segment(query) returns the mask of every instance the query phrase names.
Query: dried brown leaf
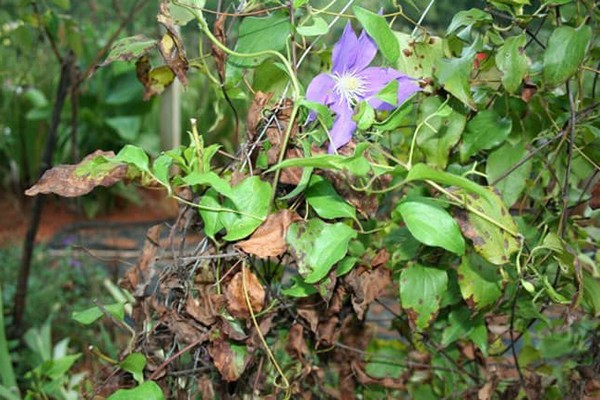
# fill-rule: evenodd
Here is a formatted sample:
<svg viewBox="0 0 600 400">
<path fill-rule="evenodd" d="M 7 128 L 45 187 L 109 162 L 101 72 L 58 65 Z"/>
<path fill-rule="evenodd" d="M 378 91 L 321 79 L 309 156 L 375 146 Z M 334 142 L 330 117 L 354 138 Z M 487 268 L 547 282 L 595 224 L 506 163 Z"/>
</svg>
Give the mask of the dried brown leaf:
<svg viewBox="0 0 600 400">
<path fill-rule="evenodd" d="M 309 354 L 309 350 L 307 345 L 304 339 L 304 329 L 302 325 L 298 323 L 294 323 L 291 327 L 289 331 L 289 337 L 286 349 L 292 356 L 301 360 L 304 360 L 304 356 Z"/>
<path fill-rule="evenodd" d="M 252 235 L 248 240 L 239 242 L 235 245 L 246 253 L 255 255 L 261 258 L 274 257 L 284 254 L 287 249 L 287 244 L 285 239 L 288 227 L 291 223 L 300 219 L 298 214 L 290 210 L 286 209 L 270 215 L 265 221 Z"/>
<path fill-rule="evenodd" d="M 131 292 L 137 297 L 143 297 L 145 288 L 154 274 L 153 266 L 156 260 L 157 252 L 159 248 L 160 233 L 162 224 L 157 224 L 148 229 L 143 248 L 137 263 L 128 270 L 120 282 L 120 286 Z"/>
<path fill-rule="evenodd" d="M 159 43 L 159 50 L 166 64 L 172 71 L 183 85 L 187 85 L 187 71 L 189 67 L 189 63 L 186 56 L 182 39 L 170 13 L 168 2 L 161 2 L 160 7 L 160 11 L 157 17 L 157 21 L 166 28 L 166 32 Z"/>
<path fill-rule="evenodd" d="M 272 97 L 274 93 L 265 93 L 261 91 L 257 91 L 251 104 L 248 111 L 246 122 L 248 138 L 249 141 L 253 142 L 256 138 L 258 134 L 258 128 L 263 118 L 263 111 Z"/>
<path fill-rule="evenodd" d="M 212 382 L 212 380 L 209 375 L 201 375 L 197 381 L 198 392 L 202 399 L 212 399 L 216 398 L 214 388 Z"/>
<path fill-rule="evenodd" d="M 125 179 L 127 175 L 127 165 L 123 164 L 110 164 L 105 168 L 92 174 L 88 173 L 83 174 L 78 172 L 78 169 L 99 156 L 110 158 L 115 156 L 113 152 L 107 152 L 98 150 L 93 153 L 85 157 L 79 164 L 73 165 L 60 165 L 52 168 L 46 171 L 35 185 L 25 191 L 25 195 L 32 196 L 52 193 L 66 197 L 75 197 L 84 195 L 91 192 L 95 187 L 100 186 L 109 187 Z"/>
<path fill-rule="evenodd" d="M 390 270 L 382 266 L 372 269 L 367 269 L 364 265 L 354 269 L 346 276 L 345 280 L 351 292 L 351 299 L 352 305 L 359 319 L 363 319 L 370 303 L 372 302 L 384 292 L 387 286 L 391 284 L 391 275 Z"/>
<path fill-rule="evenodd" d="M 227 58 L 227 54 L 219 47 L 213 43 L 211 47 L 212 53 L 217 69 L 221 82 L 224 82 L 225 78 L 225 65 Z M 226 14 L 219 14 L 214 23 L 213 28 L 213 33 L 216 39 L 220 42 L 226 46 L 227 45 L 226 38 L 225 24 L 226 20 Z"/>
<path fill-rule="evenodd" d="M 212 358 L 215 365 L 224 380 L 231 382 L 236 381 L 241 377 L 249 361 L 249 357 L 245 357 L 241 361 L 227 340 L 219 339 L 210 344 L 208 347 L 208 352 Z"/>
<path fill-rule="evenodd" d="M 246 269 L 237 273 L 231 280 L 228 285 L 225 293 L 227 301 L 227 309 L 234 317 L 241 318 L 248 318 L 250 315 L 246 301 L 246 297 L 243 285 L 243 278 L 242 274 L 245 274 L 246 287 L 251 306 L 254 313 L 260 312 L 263 308 L 265 297 L 265 290 L 256 276 L 250 271 Z"/>
</svg>

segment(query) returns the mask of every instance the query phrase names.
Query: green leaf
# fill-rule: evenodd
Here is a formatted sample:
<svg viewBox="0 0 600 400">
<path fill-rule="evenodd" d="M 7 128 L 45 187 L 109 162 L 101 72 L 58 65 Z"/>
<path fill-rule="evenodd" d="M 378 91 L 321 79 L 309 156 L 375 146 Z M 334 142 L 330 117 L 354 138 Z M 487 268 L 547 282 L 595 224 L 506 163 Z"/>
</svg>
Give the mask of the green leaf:
<svg viewBox="0 0 600 400">
<path fill-rule="evenodd" d="M 147 361 L 144 355 L 140 353 L 130 353 L 120 364 L 121 368 L 125 371 L 131 373 L 138 384 L 142 384 L 144 381 L 143 371 L 146 365 Z"/>
<path fill-rule="evenodd" d="M 459 28 L 465 26 L 477 26 L 485 24 L 491 24 L 493 20 L 492 16 L 488 13 L 478 8 L 474 8 L 469 10 L 459 12 L 455 14 L 450 24 L 447 29 L 447 35 L 448 35 L 454 32 Z"/>
<path fill-rule="evenodd" d="M 445 347 L 459 339 L 466 337 L 470 333 L 473 328 L 473 323 L 468 307 L 460 306 L 457 308 L 452 310 L 448 315 L 448 326 L 443 330 L 442 335 L 441 345 Z"/>
<path fill-rule="evenodd" d="M 411 168 L 406 178 L 407 182 L 418 180 L 430 180 L 442 184 L 460 187 L 470 192 L 486 197 L 490 195 L 487 189 L 463 177 L 452 174 L 442 171 L 436 170 L 424 164 L 417 164 Z"/>
<path fill-rule="evenodd" d="M 164 395 L 160 387 L 153 381 L 148 381 L 132 389 L 120 389 L 115 392 L 109 396 L 107 400 L 165 400 Z"/>
<path fill-rule="evenodd" d="M 81 354 L 74 354 L 65 356 L 59 359 L 49 360 L 46 361 L 35 370 L 39 371 L 43 375 L 53 380 L 62 379 L 73 365 L 81 356 Z"/>
<path fill-rule="evenodd" d="M 272 172 L 278 169 L 290 167 L 308 167 L 346 171 L 357 176 L 366 176 L 371 169 L 371 164 L 363 155 L 369 146 L 369 143 L 359 143 L 356 147 L 354 155 L 347 157 L 339 155 L 320 155 L 312 157 L 287 159 L 271 168 L 266 172 Z"/>
<path fill-rule="evenodd" d="M 131 164 L 137 167 L 140 171 L 149 172 L 149 159 L 147 154 L 139 147 L 128 144 L 124 146 L 114 158 L 115 161 L 120 161 L 126 163 Z"/>
<path fill-rule="evenodd" d="M 366 364 L 365 372 L 373 378 L 382 379 L 388 378 L 397 379 L 406 371 L 406 366 L 399 361 L 405 359 L 408 353 L 406 345 L 397 340 L 374 339 L 369 342 L 367 349 L 367 354 L 365 358 Z M 393 361 L 398 359 L 398 363 Z"/>
<path fill-rule="evenodd" d="M 118 40 L 113 44 L 107 57 L 101 66 L 107 65 L 115 61 L 129 61 L 137 59 L 146 54 L 155 47 L 157 46 L 158 40 L 150 39 L 142 35 L 136 35 L 134 36 L 128 37 Z"/>
<path fill-rule="evenodd" d="M 205 0 L 177 0 L 177 4 L 172 0 L 168 2 L 169 9 L 173 23 L 180 26 L 184 26 L 188 23 L 196 18 L 195 12 L 201 15 L 202 9 L 205 5 Z M 183 6 L 181 5 L 186 5 L 193 8 L 194 12 Z"/>
<path fill-rule="evenodd" d="M 397 80 L 394 79 L 389 82 L 380 92 L 376 94 L 376 98 L 394 106 L 396 106 L 398 101 L 398 88 L 399 84 Z"/>
<path fill-rule="evenodd" d="M 306 283 L 314 283 L 319 281 L 327 275 L 335 263 L 341 260 L 347 253 L 349 241 L 357 236 L 357 232 L 343 223 L 330 224 L 326 223 L 319 219 L 310 219 L 307 223 L 301 222 L 297 222 L 289 226 L 286 238 L 292 253 L 297 261 L 299 272 L 304 278 Z"/>
<path fill-rule="evenodd" d="M 336 277 L 340 277 L 350 272 L 354 267 L 360 260 L 358 257 L 347 256 L 342 259 L 338 264 L 336 268 Z"/>
<path fill-rule="evenodd" d="M 453 192 L 461 197 L 466 205 L 478 211 L 479 215 L 473 212 L 458 210 L 455 214 L 464 235 L 473 241 L 474 250 L 490 262 L 497 265 L 505 264 L 510 261 L 510 256 L 519 249 L 519 241 L 509 232 L 518 233 L 518 229 L 502 200 L 493 190 L 488 189 L 486 196 L 481 196 L 459 190 Z"/>
<path fill-rule="evenodd" d="M 407 313 L 409 317 L 416 325 L 419 330 L 425 329 L 433 320 L 439 308 L 441 299 L 447 289 L 448 277 L 445 270 L 414 264 L 401 271 L 400 279 L 400 296 L 402 307 Z"/>
<path fill-rule="evenodd" d="M 369 102 L 364 101 L 359 104 L 358 112 L 353 116 L 353 120 L 357 121 L 357 127 L 362 130 L 366 130 L 372 126 L 375 120 L 375 110 L 367 103 Z"/>
<path fill-rule="evenodd" d="M 141 125 L 141 118 L 138 116 L 118 116 L 120 117 L 107 118 L 106 121 L 107 125 L 114 129 L 121 138 L 127 142 L 132 142 L 136 140 L 138 136 Z"/>
<path fill-rule="evenodd" d="M 236 186 L 232 188 L 231 196 L 225 201 L 224 206 L 227 208 L 239 211 L 239 213 L 221 211 L 219 217 L 221 222 L 227 231 L 227 235 L 223 238 L 228 241 L 233 241 L 241 239 L 251 234 L 266 219 L 269 209 L 272 189 L 270 184 L 262 180 L 257 176 L 253 176 L 245 179 Z"/>
<path fill-rule="evenodd" d="M 489 183 L 494 182 L 504 174 L 507 170 L 511 168 L 527 154 L 524 144 L 520 142 L 514 145 L 506 143 L 501 147 L 491 153 L 488 158 L 486 166 L 486 174 Z M 495 186 L 501 193 L 503 199 L 509 208 L 518 200 L 526 185 L 526 182 L 529 177 L 532 167 L 532 162 L 528 161 L 512 172 L 505 178 L 495 184 Z"/>
<path fill-rule="evenodd" d="M 200 208 L 199 213 L 204 223 L 204 232 L 206 235 L 214 240 L 217 233 L 224 227 L 220 220 L 218 211 L 209 210 L 205 208 L 218 209 L 223 207 L 220 205 L 217 192 L 213 189 L 209 189 L 202 197 L 199 203 Z"/>
<path fill-rule="evenodd" d="M 291 31 L 291 27 L 288 14 L 281 12 L 276 12 L 266 17 L 247 17 L 243 19 L 239 27 L 238 40 L 235 47 L 235 51 L 241 53 L 253 53 L 262 52 L 267 50 L 280 51 L 285 49 L 286 43 Z M 243 57 L 233 56 L 229 57 L 228 62 L 238 67 L 256 67 L 270 55 L 258 55 L 251 57 Z"/>
<path fill-rule="evenodd" d="M 587 308 L 588 312 L 594 317 L 597 318 L 600 314 L 600 281 L 591 274 L 586 270 L 584 269 L 582 274 L 583 288 L 583 303 Z"/>
<path fill-rule="evenodd" d="M 465 253 L 465 243 L 460 231 L 459 226 L 446 210 L 428 201 L 417 200 L 406 201 L 398 205 L 396 209 L 401 215 L 407 227 L 411 233 L 416 239 L 425 244 L 430 246 L 441 247 L 456 254 L 461 255 Z"/>
<path fill-rule="evenodd" d="M 309 101 L 305 99 L 300 100 L 300 105 L 305 107 L 312 111 L 320 117 L 329 129 L 333 123 L 333 119 L 330 112 L 329 108 L 322 104 L 315 102 Z"/>
<path fill-rule="evenodd" d="M 380 131 L 390 131 L 394 130 L 399 127 L 403 124 L 405 119 L 411 112 L 413 108 L 413 102 L 405 102 L 398 108 L 394 109 L 388 117 L 383 121 L 374 123 L 373 127 Z"/>
<path fill-rule="evenodd" d="M 491 264 L 475 254 L 470 254 L 463 257 L 462 262 L 458 269 L 458 282 L 463 297 L 471 309 L 479 310 L 495 303 L 502 294 L 502 286 L 501 277 L 497 266 Z"/>
<path fill-rule="evenodd" d="M 173 162 L 173 158 L 166 154 L 162 154 L 154 160 L 152 169 L 153 174 L 159 181 L 162 184 L 168 188 L 170 188 L 169 179 L 169 174 L 170 168 Z"/>
<path fill-rule="evenodd" d="M 428 97 L 422 104 L 419 110 L 419 115 L 418 124 L 423 124 L 420 129 L 416 140 L 417 144 L 425 155 L 428 163 L 436 166 L 442 169 L 446 167 L 451 149 L 457 144 L 465 127 L 466 121 L 466 117 L 462 114 L 456 111 L 447 104 L 442 107 L 450 112 L 439 111 L 444 115 L 439 115 L 438 111 L 443 104 L 441 99 L 437 97 Z"/>
<path fill-rule="evenodd" d="M 289 288 L 285 288 L 281 290 L 281 293 L 286 296 L 301 298 L 317 293 L 317 290 L 314 285 L 312 285 L 305 283 L 301 276 L 296 276 L 291 278 L 292 284 Z"/>
<path fill-rule="evenodd" d="M 295 29 L 300 35 L 305 36 L 317 36 L 325 34 L 329 31 L 328 25 L 324 19 L 320 17 L 313 17 L 312 20 L 313 24 L 309 26 L 305 25 L 299 26 Z"/>
<path fill-rule="evenodd" d="M 471 120 L 467 124 L 466 131 L 463 135 L 463 143 L 460 149 L 460 155 L 463 162 L 467 160 L 479 151 L 493 148 L 503 143 L 511 132 L 512 128 L 512 122 L 511 118 L 501 117 L 493 110 L 486 110 L 480 112 Z"/>
<path fill-rule="evenodd" d="M 399 56 L 399 47 L 398 43 L 395 39 L 394 35 L 384 17 L 360 7 L 354 5 L 353 9 L 355 15 L 368 34 L 375 42 L 378 48 L 386 59 L 393 64 L 395 63 Z"/>
<path fill-rule="evenodd" d="M 433 68 L 436 62 L 443 58 L 443 40 L 438 37 L 425 37 L 423 41 L 417 40 L 409 34 L 400 32 L 394 32 L 401 52 L 396 65 L 398 70 L 413 78 L 420 79 L 433 77 Z"/>
<path fill-rule="evenodd" d="M 473 66 L 473 61 L 476 54 L 475 47 L 479 44 L 475 43 L 472 46 L 464 50 L 461 58 L 443 59 L 437 59 L 434 65 L 434 74 L 438 81 L 444 88 L 448 92 L 454 96 L 471 109 L 475 110 L 475 104 L 472 99 L 471 94 L 471 89 L 469 79 Z"/>
<path fill-rule="evenodd" d="M 577 29 L 567 26 L 562 26 L 555 29 L 550 36 L 547 47 L 544 54 L 543 69 L 543 77 L 546 84 L 550 86 L 555 86 L 563 83 L 577 71 L 585 57 L 587 48 L 591 38 L 591 27 L 588 25 L 583 25 Z"/>
<path fill-rule="evenodd" d="M 350 218 L 355 219 L 356 215 L 355 208 L 346 202 L 335 190 L 331 182 L 317 175 L 313 175 L 310 181 L 309 186 L 305 193 L 306 200 L 319 216 L 326 219 L 345 218 Z"/>
<path fill-rule="evenodd" d="M 523 78 L 527 75 L 528 69 L 528 60 L 525 53 L 526 37 L 524 33 L 520 35 L 509 37 L 499 49 L 495 58 L 498 69 L 503 73 L 502 80 L 503 85 L 509 93 L 514 93 L 520 88 Z"/>
<path fill-rule="evenodd" d="M 71 316 L 72 319 L 82 324 L 87 325 L 91 324 L 103 316 L 104 314 L 103 310 L 96 306 L 97 307 L 92 307 L 82 311 L 74 311 Z M 122 321 L 124 318 L 124 303 L 117 303 L 104 306 L 104 307 L 111 315 L 117 319 Z"/>
<path fill-rule="evenodd" d="M 419 241 L 415 239 L 406 227 L 402 227 L 393 230 L 386 236 L 383 239 L 384 246 L 391 252 L 391 260 L 394 264 L 411 259 L 416 255 L 419 247 L 421 245 Z"/>
<path fill-rule="evenodd" d="M 220 177 L 215 173 L 211 171 L 203 173 L 197 172 L 199 171 L 195 171 L 187 175 L 181 180 L 187 185 L 198 185 L 207 186 L 211 187 L 219 193 L 225 196 L 230 198 L 233 196 L 233 192 L 229 182 Z"/>
</svg>

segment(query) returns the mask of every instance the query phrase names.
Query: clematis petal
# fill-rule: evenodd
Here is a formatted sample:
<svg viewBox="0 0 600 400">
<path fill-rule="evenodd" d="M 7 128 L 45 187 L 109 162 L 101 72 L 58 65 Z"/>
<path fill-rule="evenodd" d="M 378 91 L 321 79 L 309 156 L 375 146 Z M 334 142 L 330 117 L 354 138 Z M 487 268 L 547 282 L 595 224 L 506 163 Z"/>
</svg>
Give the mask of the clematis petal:
<svg viewBox="0 0 600 400">
<path fill-rule="evenodd" d="M 396 107 L 375 97 L 388 83 L 395 79 L 398 80 L 399 85 L 398 92 L 398 106 L 409 97 L 421 88 L 410 78 L 398 71 L 392 68 L 370 67 L 361 71 L 357 74 L 363 82 L 367 83 L 364 93 L 361 100 L 367 100 L 372 107 L 379 110 L 390 110 Z"/>
<path fill-rule="evenodd" d="M 348 22 L 345 27 L 341 37 L 334 47 L 332 58 L 332 73 L 340 73 L 352 69 L 355 63 L 357 53 L 360 49 L 358 40 L 350 22 Z"/>
<path fill-rule="evenodd" d="M 354 132 L 356 129 L 356 123 L 352 120 L 353 112 L 351 108 L 346 108 L 338 114 L 330 131 L 331 141 L 329 145 L 328 152 L 333 153 L 338 149 L 350 141 Z"/>
<path fill-rule="evenodd" d="M 378 50 L 377 46 L 371 37 L 364 31 L 363 31 L 358 39 L 358 47 L 356 55 L 356 59 L 354 63 L 353 68 L 358 71 L 365 69 L 372 62 L 376 55 Z"/>
<path fill-rule="evenodd" d="M 326 73 L 321 73 L 314 78 L 310 83 L 307 89 L 305 98 L 310 101 L 316 102 L 324 105 L 328 105 L 333 101 L 330 96 L 334 93 L 332 90 L 335 84 L 335 82 L 331 75 Z M 312 122 L 315 118 L 314 112 L 311 112 L 307 122 Z"/>
</svg>

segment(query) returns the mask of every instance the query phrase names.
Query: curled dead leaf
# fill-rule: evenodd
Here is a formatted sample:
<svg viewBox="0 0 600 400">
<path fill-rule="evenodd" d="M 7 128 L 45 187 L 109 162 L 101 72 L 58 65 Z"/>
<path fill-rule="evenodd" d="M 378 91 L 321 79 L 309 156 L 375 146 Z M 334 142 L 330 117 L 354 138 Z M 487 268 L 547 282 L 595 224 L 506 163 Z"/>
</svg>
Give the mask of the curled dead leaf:
<svg viewBox="0 0 600 400">
<path fill-rule="evenodd" d="M 125 179 L 127 175 L 127 165 L 108 162 L 103 162 L 99 168 L 94 168 L 93 172 L 86 171 L 82 168 L 95 161 L 93 160 L 99 157 L 111 158 L 116 155 L 112 152 L 107 152 L 99 150 L 85 157 L 79 164 L 71 165 L 60 165 L 52 168 L 46 171 L 35 185 L 24 192 L 28 196 L 34 196 L 40 194 L 47 194 L 52 193 L 66 197 L 75 197 L 84 195 L 91 192 L 95 187 L 100 186 L 109 187 Z"/>
<path fill-rule="evenodd" d="M 390 270 L 382 266 L 370 270 L 363 266 L 361 266 L 352 270 L 345 279 L 348 286 L 350 288 L 352 305 L 359 319 L 363 318 L 370 303 L 380 296 L 391 283 L 391 275 Z"/>
<path fill-rule="evenodd" d="M 288 227 L 292 223 L 300 219 L 299 215 L 293 211 L 286 209 L 270 215 L 265 221 L 252 235 L 248 240 L 239 242 L 235 245 L 246 253 L 255 255 L 261 258 L 274 257 L 284 254 L 287 248 L 287 244 L 285 239 Z"/>
<path fill-rule="evenodd" d="M 235 274 L 230 281 L 225 293 L 227 301 L 227 309 L 234 317 L 241 318 L 249 318 L 250 314 L 247 306 L 242 274 L 245 274 L 246 288 L 252 309 L 254 313 L 260 312 L 263 308 L 265 297 L 265 290 L 256 276 L 250 271 L 245 269 Z"/>
<path fill-rule="evenodd" d="M 248 138 L 251 142 L 255 140 L 258 134 L 258 128 L 263 118 L 263 111 L 272 97 L 274 93 L 266 93 L 259 91 L 257 91 L 251 104 L 247 115 L 246 122 Z"/>
<path fill-rule="evenodd" d="M 242 350 L 240 346 L 230 344 L 227 340 L 219 339 L 210 344 L 208 347 L 208 352 L 212 358 L 215 365 L 224 380 L 231 382 L 236 381 L 241 377 L 250 359 L 245 351 Z"/>
</svg>

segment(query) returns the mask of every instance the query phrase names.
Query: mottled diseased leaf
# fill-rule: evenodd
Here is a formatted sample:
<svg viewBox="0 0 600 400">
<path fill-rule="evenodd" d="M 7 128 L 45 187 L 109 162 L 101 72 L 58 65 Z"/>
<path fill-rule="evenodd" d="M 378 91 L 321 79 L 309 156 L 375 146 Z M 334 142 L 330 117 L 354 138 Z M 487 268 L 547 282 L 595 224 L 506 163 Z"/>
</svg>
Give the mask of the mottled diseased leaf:
<svg viewBox="0 0 600 400">
<path fill-rule="evenodd" d="M 308 187 L 305 192 L 306 201 L 315 211 L 321 218 L 331 219 L 340 218 L 356 218 L 356 212 L 353 206 L 347 203 L 335 190 L 331 182 L 318 175 L 313 175 L 311 179 Z"/>
<path fill-rule="evenodd" d="M 165 398 L 163 393 L 160 387 L 153 381 L 148 381 L 132 389 L 120 389 L 115 392 L 109 396 L 107 400 L 164 400 Z"/>
<path fill-rule="evenodd" d="M 148 56 L 142 56 L 136 63 L 136 74 L 138 79 L 144 87 L 144 100 L 148 100 L 152 97 L 162 93 L 174 81 L 175 75 L 169 67 L 165 65 L 153 68 L 152 68 Z"/>
<path fill-rule="evenodd" d="M 101 66 L 107 65 L 115 61 L 129 61 L 136 60 L 145 55 L 155 47 L 157 46 L 157 40 L 147 38 L 143 35 L 136 35 L 134 36 L 124 38 L 117 41 L 113 44 L 107 57 Z"/>
<path fill-rule="evenodd" d="M 224 380 L 230 382 L 237 381 L 243 373 L 250 359 L 246 346 L 235 344 L 225 340 L 220 339 L 215 341 L 208 346 L 208 352 L 212 358 L 215 366 Z"/>
<path fill-rule="evenodd" d="M 315 283 L 327 276 L 335 263 L 339 261 L 346 255 L 349 241 L 357 236 L 357 232 L 343 223 L 330 224 L 326 223 L 319 219 L 310 219 L 307 223 L 299 222 L 294 223 L 289 227 L 286 239 L 290 247 L 292 253 L 298 264 L 299 272 L 305 279 L 305 283 Z"/>
<path fill-rule="evenodd" d="M 403 202 L 397 206 L 396 210 L 401 214 L 402 218 L 412 235 L 418 240 L 426 245 L 440 247 L 459 255 L 464 254 L 465 248 L 465 243 L 457 223 L 450 215 L 447 211 L 429 201 L 420 201 L 417 199 Z"/>
<path fill-rule="evenodd" d="M 585 57 L 587 48 L 591 38 L 592 28 L 586 24 L 576 29 L 568 26 L 561 26 L 555 29 L 551 35 L 544 53 L 543 70 L 543 77 L 546 84 L 552 86 L 560 85 L 576 72 L 583 61 Z"/>
<path fill-rule="evenodd" d="M 422 104 L 419 110 L 419 116 L 418 123 L 420 124 L 426 121 L 422 126 L 417 135 L 417 144 L 426 156 L 427 163 L 443 169 L 446 167 L 450 151 L 458 142 L 465 127 L 466 121 L 466 116 L 456 111 L 447 104 L 443 106 L 440 98 L 436 97 L 428 97 Z M 440 115 L 434 115 L 441 107 L 448 110 L 440 110 Z"/>
<path fill-rule="evenodd" d="M 506 140 L 512 129 L 512 121 L 510 118 L 502 117 L 492 110 L 486 110 L 480 112 L 471 120 L 467 124 L 465 133 L 463 135 L 463 142 L 460 151 L 461 160 L 465 161 L 481 150 L 488 150 L 501 144 Z"/>
<path fill-rule="evenodd" d="M 524 33 L 520 35 L 507 38 L 504 44 L 499 49 L 496 55 L 496 64 L 499 70 L 503 72 L 502 81 L 503 85 L 509 93 L 514 93 L 520 88 L 522 80 L 526 76 L 528 69 L 528 60 L 525 53 L 526 37 Z"/>
<path fill-rule="evenodd" d="M 399 46 L 390 27 L 384 17 L 372 12 L 358 6 L 354 6 L 353 9 L 355 15 L 367 33 L 375 42 L 380 52 L 390 63 L 394 64 L 399 56 Z"/>
<path fill-rule="evenodd" d="M 439 84 L 443 86 L 445 90 L 454 96 L 471 109 L 475 110 L 476 107 L 471 95 L 471 86 L 469 82 L 469 78 L 473 67 L 473 61 L 476 55 L 475 47 L 478 43 L 474 43 L 471 47 L 465 49 L 461 57 L 448 59 L 445 58 L 437 59 L 434 65 L 434 74 L 437 79 Z"/>
<path fill-rule="evenodd" d="M 507 143 L 491 153 L 488 158 L 486 165 L 486 173 L 489 183 L 496 182 L 494 185 L 500 192 L 507 206 L 511 207 L 519 198 L 526 186 L 532 167 L 532 161 L 526 162 L 503 179 L 497 182 L 495 181 L 522 159 L 527 154 L 524 143 L 520 142 L 514 145 Z"/>
<path fill-rule="evenodd" d="M 491 264 L 482 258 L 475 254 L 470 254 L 463 257 L 462 261 L 458 269 L 458 282 L 463 297 L 471 309 L 479 310 L 495 303 L 502 294 L 502 286 L 501 277 L 497 266 Z"/>
<path fill-rule="evenodd" d="M 73 165 L 62 165 L 54 167 L 46 171 L 42 176 L 39 181 L 25 192 L 26 195 L 31 196 L 53 193 L 65 197 L 75 197 L 84 195 L 91 192 L 95 187 L 100 186 L 109 187 L 123 180 L 127 177 L 128 169 L 126 164 L 113 162 L 114 152 L 97 151 L 85 157 L 79 164 Z"/>
<path fill-rule="evenodd" d="M 242 241 L 235 245 L 245 252 L 261 258 L 276 257 L 284 254 L 287 249 L 286 236 L 288 228 L 291 223 L 300 219 L 299 215 L 293 211 L 286 209 L 270 215 L 267 219 L 252 235 L 248 240 Z"/>
<path fill-rule="evenodd" d="M 220 220 L 227 231 L 227 235 L 223 238 L 229 241 L 233 241 L 241 239 L 251 234 L 257 228 L 261 225 L 268 215 L 272 189 L 270 184 L 262 180 L 257 176 L 253 176 L 245 179 L 240 183 L 232 188 L 232 193 L 230 197 L 225 200 L 224 205 L 226 208 L 238 211 L 238 213 L 224 211 L 219 213 Z"/>
<path fill-rule="evenodd" d="M 397 69 L 410 77 L 418 79 L 433 78 L 433 68 L 436 62 L 443 57 L 443 40 L 438 37 L 426 37 L 422 40 L 416 39 L 409 34 L 400 32 L 394 32 L 400 47 L 400 55 L 397 62 Z"/>
<path fill-rule="evenodd" d="M 445 270 L 414 264 L 402 270 L 399 283 L 402 308 L 406 311 L 411 321 L 413 321 L 418 329 L 422 330 L 428 327 L 435 317 L 439 308 L 442 297 L 447 289 L 448 277 Z"/>
<path fill-rule="evenodd" d="M 487 195 L 483 196 L 458 190 L 453 192 L 462 198 L 466 205 L 475 209 L 478 213 L 457 209 L 454 214 L 464 235 L 472 240 L 475 251 L 492 264 L 500 265 L 508 263 L 511 255 L 519 249 L 519 240 L 506 230 L 516 234 L 518 229 L 502 200 L 493 190 L 487 188 Z"/>
<path fill-rule="evenodd" d="M 250 314 L 246 300 L 246 295 L 248 296 L 252 309 L 255 314 L 262 311 L 265 298 L 265 290 L 256 276 L 247 269 L 236 273 L 229 283 L 225 291 L 225 295 L 227 300 L 227 309 L 235 318 L 249 318 Z M 244 288 L 244 278 L 245 280 L 245 291 Z"/>
</svg>

